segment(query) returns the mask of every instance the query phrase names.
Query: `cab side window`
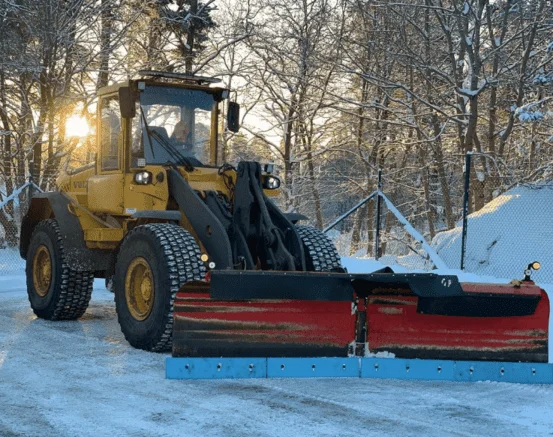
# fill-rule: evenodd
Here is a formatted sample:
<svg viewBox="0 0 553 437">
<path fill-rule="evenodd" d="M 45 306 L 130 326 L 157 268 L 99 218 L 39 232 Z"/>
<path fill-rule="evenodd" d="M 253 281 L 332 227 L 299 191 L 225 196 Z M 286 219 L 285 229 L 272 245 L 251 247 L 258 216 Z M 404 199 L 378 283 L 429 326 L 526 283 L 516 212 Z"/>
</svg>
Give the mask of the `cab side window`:
<svg viewBox="0 0 553 437">
<path fill-rule="evenodd" d="M 121 168 L 120 163 L 120 156 L 119 151 L 123 146 L 123 131 L 121 121 L 121 117 L 118 98 L 117 96 L 102 98 L 101 105 L 101 121 L 100 130 L 101 166 L 102 170 L 117 170 Z"/>
</svg>

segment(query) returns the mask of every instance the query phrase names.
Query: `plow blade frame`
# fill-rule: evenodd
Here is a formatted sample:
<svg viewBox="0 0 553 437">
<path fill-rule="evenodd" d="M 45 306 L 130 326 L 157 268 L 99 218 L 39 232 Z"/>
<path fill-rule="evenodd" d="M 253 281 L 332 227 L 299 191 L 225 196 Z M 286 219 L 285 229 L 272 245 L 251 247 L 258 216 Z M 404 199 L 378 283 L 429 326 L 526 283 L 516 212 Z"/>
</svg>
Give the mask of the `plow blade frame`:
<svg viewBox="0 0 553 437">
<path fill-rule="evenodd" d="M 314 272 L 295 272 L 218 270 L 212 272 L 210 293 L 213 298 L 223 300 L 280 299 L 318 300 L 333 301 L 352 301 L 354 294 L 362 298 L 374 294 L 376 290 L 402 289 L 411 292 L 417 296 L 426 298 L 463 297 L 465 293 L 460 285 L 456 276 L 442 276 L 434 274 L 420 273 L 397 274 L 392 272 L 361 274 Z"/>
<path fill-rule="evenodd" d="M 166 378 L 187 380 L 194 379 L 244 379 L 267 378 L 361 378 L 386 379 L 466 382 L 487 381 L 530 384 L 553 384 L 553 364 L 537 363 L 462 361 L 375 358 L 354 358 L 166 358 Z"/>
<path fill-rule="evenodd" d="M 497 317 L 530 315 L 534 313 L 541 298 L 540 294 L 519 292 L 484 293 L 464 290 L 456 276 L 427 273 L 394 273 L 391 269 L 380 272 L 363 274 L 334 273 L 216 270 L 211 273 L 210 295 L 212 299 L 234 301 L 258 299 L 279 300 L 287 299 L 309 301 L 353 301 L 355 297 L 362 298 L 401 293 L 411 293 L 419 298 L 418 311 L 425 314 L 466 316 L 471 317 Z"/>
</svg>

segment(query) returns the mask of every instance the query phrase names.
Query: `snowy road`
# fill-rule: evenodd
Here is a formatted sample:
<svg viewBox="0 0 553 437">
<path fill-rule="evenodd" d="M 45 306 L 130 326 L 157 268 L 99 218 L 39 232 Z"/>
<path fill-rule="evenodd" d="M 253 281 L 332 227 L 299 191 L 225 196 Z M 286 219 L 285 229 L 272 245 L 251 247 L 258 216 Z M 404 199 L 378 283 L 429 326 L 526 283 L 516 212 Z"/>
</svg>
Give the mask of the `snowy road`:
<svg viewBox="0 0 553 437">
<path fill-rule="evenodd" d="M 82 320 L 75 322 L 48 322 L 36 319 L 29 308 L 22 275 L 0 276 L 0 436 L 205 436 L 214 435 L 237 436 L 292 436 L 441 435 L 553 435 L 553 387 L 516 385 L 503 383 L 475 383 L 412 382 L 352 379 L 340 380 L 169 381 L 164 379 L 164 356 L 135 350 L 126 344 L 117 324 L 112 297 L 97 280 L 90 308 Z"/>
</svg>

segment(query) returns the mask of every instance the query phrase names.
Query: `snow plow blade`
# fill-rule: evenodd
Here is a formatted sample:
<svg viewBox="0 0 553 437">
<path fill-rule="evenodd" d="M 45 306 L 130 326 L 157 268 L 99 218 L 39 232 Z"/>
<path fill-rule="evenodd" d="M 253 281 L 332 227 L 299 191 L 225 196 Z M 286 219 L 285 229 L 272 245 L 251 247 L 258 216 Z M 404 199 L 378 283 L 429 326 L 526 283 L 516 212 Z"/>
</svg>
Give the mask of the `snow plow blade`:
<svg viewBox="0 0 553 437">
<path fill-rule="evenodd" d="M 370 274 L 240 271 L 212 271 L 211 282 L 196 282 L 188 284 L 177 293 L 174 305 L 173 357 L 330 357 L 365 356 L 370 353 L 388 352 L 399 358 L 423 358 L 447 360 L 466 360 L 548 362 L 548 346 L 549 301 L 545 292 L 529 281 L 511 285 L 483 284 L 460 284 L 455 276 L 443 276 L 432 274 L 395 274 L 389 269 Z"/>
</svg>

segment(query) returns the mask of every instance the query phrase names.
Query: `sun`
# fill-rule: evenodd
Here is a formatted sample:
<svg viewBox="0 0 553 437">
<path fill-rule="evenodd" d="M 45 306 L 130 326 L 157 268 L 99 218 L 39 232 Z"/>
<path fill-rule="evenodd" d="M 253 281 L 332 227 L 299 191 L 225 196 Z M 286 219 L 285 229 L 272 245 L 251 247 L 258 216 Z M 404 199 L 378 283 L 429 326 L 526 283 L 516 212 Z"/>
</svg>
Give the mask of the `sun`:
<svg viewBox="0 0 553 437">
<path fill-rule="evenodd" d="M 89 134 L 90 130 L 87 122 L 85 118 L 77 115 L 72 115 L 66 122 L 66 136 L 71 137 L 85 137 Z"/>
</svg>

